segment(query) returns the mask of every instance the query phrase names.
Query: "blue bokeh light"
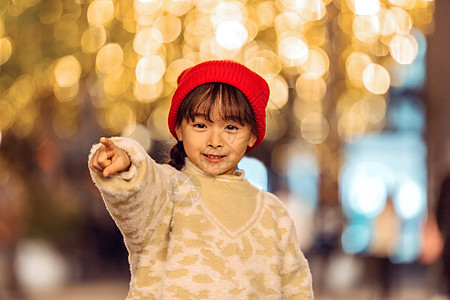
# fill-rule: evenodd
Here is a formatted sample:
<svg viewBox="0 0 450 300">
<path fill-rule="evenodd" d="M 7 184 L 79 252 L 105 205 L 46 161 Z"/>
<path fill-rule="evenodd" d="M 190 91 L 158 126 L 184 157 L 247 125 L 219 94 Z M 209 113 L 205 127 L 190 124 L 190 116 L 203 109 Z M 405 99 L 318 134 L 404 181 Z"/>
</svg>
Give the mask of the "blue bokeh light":
<svg viewBox="0 0 450 300">
<path fill-rule="evenodd" d="M 389 120 L 393 127 L 394 128 L 399 131 L 407 131 L 420 133 L 424 132 L 425 128 L 425 124 L 424 107 L 422 103 L 419 99 L 411 97 L 406 97 L 403 96 L 394 98 L 389 114 Z"/>
<path fill-rule="evenodd" d="M 385 208 L 387 202 L 390 198 L 394 206 L 395 214 L 403 225 L 397 234 L 391 260 L 398 263 L 410 262 L 416 259 L 420 250 L 420 223 L 426 214 L 426 176 L 427 172 L 426 163 L 426 148 L 420 132 L 412 130 L 409 131 L 400 131 L 396 133 L 366 136 L 352 144 L 346 145 L 345 160 L 341 170 L 340 179 L 341 198 L 343 210 L 348 219 L 349 225 L 344 229 L 341 242 L 344 250 L 349 253 L 365 252 L 373 237 L 371 225 Z"/>
<path fill-rule="evenodd" d="M 312 208 L 317 207 L 318 197 L 318 184 L 319 178 L 317 160 L 314 154 L 309 152 L 295 152 L 289 156 L 287 170 L 287 179 L 290 190 L 293 195 Z"/>
<path fill-rule="evenodd" d="M 341 239 L 342 246 L 344 251 L 351 254 L 360 253 L 362 252 L 369 246 L 371 238 L 371 230 L 368 224 L 362 223 L 357 223 L 355 224 L 351 224 L 346 227 L 342 234 Z"/>
<path fill-rule="evenodd" d="M 393 178 L 392 172 L 386 164 L 378 163 L 370 163 L 362 162 L 349 165 L 345 168 L 342 174 L 342 185 L 341 189 L 343 199 L 347 199 L 343 203 L 344 210 L 346 214 L 351 216 L 356 215 L 361 215 L 368 218 L 373 218 L 379 215 L 384 208 L 388 194 L 388 190 L 392 184 Z"/>
<path fill-rule="evenodd" d="M 258 188 L 262 190 L 268 190 L 268 174 L 266 166 L 259 160 L 255 158 L 244 156 L 239 163 L 239 169 L 245 170 L 245 178 L 251 183 Z"/>
<path fill-rule="evenodd" d="M 398 215 L 405 220 L 410 219 L 418 218 L 422 216 L 426 209 L 426 197 L 424 189 L 420 185 L 419 183 L 409 180 L 401 184 L 397 190 L 394 196 L 394 206 L 396 210 Z"/>
</svg>

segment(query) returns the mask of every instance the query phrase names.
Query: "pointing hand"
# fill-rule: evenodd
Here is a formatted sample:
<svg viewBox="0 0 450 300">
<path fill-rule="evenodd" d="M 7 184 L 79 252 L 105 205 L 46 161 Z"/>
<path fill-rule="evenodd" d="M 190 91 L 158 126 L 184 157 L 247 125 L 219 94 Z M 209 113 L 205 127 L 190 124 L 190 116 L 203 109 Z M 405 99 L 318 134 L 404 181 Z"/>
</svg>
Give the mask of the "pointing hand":
<svg viewBox="0 0 450 300">
<path fill-rule="evenodd" d="M 115 145 L 111 139 L 101 138 L 100 141 L 101 145 L 99 149 L 94 153 L 90 161 L 89 165 L 92 171 L 98 173 L 103 173 L 104 177 L 126 170 L 130 167 L 131 163 L 130 159 L 127 153 L 123 150 Z"/>
</svg>

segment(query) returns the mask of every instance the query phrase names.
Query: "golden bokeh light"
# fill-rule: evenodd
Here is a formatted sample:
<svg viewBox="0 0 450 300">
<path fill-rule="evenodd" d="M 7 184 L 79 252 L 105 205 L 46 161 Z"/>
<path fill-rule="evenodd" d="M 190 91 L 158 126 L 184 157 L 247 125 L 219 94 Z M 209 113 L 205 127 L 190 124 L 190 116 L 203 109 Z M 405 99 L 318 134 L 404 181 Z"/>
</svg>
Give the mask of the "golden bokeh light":
<svg viewBox="0 0 450 300">
<path fill-rule="evenodd" d="M 408 34 L 410 31 L 412 27 L 412 21 L 410 16 L 407 11 L 406 11 L 399 7 L 393 6 L 395 7 L 390 8 L 390 10 L 394 17 L 395 23 L 395 32 L 399 34 Z"/>
<path fill-rule="evenodd" d="M 248 33 L 248 36 L 246 42 L 247 43 L 255 39 L 259 32 L 259 28 L 257 24 L 251 19 L 247 19 L 243 25 L 246 29 Z"/>
<path fill-rule="evenodd" d="M 382 95 L 377 95 L 369 94 L 357 102 L 359 106 L 360 105 L 365 108 L 361 110 L 364 116 L 369 122 L 378 124 L 382 122 L 385 118 L 387 109 L 386 98 Z"/>
<path fill-rule="evenodd" d="M 7 96 L 12 103 L 17 112 L 22 112 L 33 99 L 35 97 L 36 87 L 35 83 L 33 79 L 30 75 L 22 75 L 16 80 L 7 92 Z"/>
<path fill-rule="evenodd" d="M 110 73 L 122 67 L 123 59 L 123 51 L 120 45 L 115 43 L 111 43 L 107 44 L 98 51 L 96 58 L 96 68 L 99 73 Z"/>
<path fill-rule="evenodd" d="M 136 125 L 131 125 L 124 129 L 121 135 L 127 137 L 132 138 L 140 143 L 146 151 L 149 151 L 151 147 L 152 142 L 151 139 L 151 135 L 149 131 L 144 125 L 140 124 L 134 124 Z"/>
<path fill-rule="evenodd" d="M 103 26 L 99 26 L 95 27 L 91 27 L 86 30 L 83 34 L 81 40 L 81 47 L 84 52 L 89 53 L 93 53 L 97 52 L 105 43 L 106 41 L 106 32 Z"/>
<path fill-rule="evenodd" d="M 376 56 L 380 57 L 384 57 L 388 55 L 389 53 L 389 47 L 384 44 L 381 40 L 377 40 L 379 41 L 372 43 L 368 45 L 368 49 L 370 53 Z"/>
<path fill-rule="evenodd" d="M 174 87 L 176 87 L 177 83 L 177 79 L 181 72 L 190 67 L 194 66 L 194 64 L 191 60 L 185 59 L 177 59 L 172 62 L 168 67 L 165 73 L 165 79 L 168 83 Z"/>
<path fill-rule="evenodd" d="M 301 127 L 300 125 L 302 137 L 310 143 L 313 144 L 319 144 L 324 142 L 327 137 L 329 133 L 329 124 L 327 120 L 321 113 L 314 112 L 306 115 L 301 122 Z"/>
<path fill-rule="evenodd" d="M 135 84 L 134 90 L 134 94 L 136 97 L 138 101 L 145 103 L 149 103 L 154 101 L 160 97 L 163 91 L 164 85 L 162 80 L 160 80 L 156 82 L 151 84 L 140 83 L 142 82 L 138 81 Z"/>
<path fill-rule="evenodd" d="M 418 50 L 418 45 L 417 41 L 414 36 L 410 34 L 406 35 L 397 35 L 399 34 L 393 36 L 390 42 L 389 46 L 390 54 L 394 60 L 401 64 L 411 64 L 417 56 Z"/>
<path fill-rule="evenodd" d="M 289 67 L 295 67 L 299 66 L 307 60 L 309 55 L 309 50 L 307 45 L 303 39 L 299 37 L 296 33 L 287 32 L 286 34 L 281 35 L 278 44 L 278 54 L 283 64 Z"/>
<path fill-rule="evenodd" d="M 306 21 L 301 18 L 297 13 L 287 11 L 280 14 L 276 16 L 274 25 L 276 30 L 278 34 L 279 35 L 285 32 L 295 32 L 300 30 L 304 28 Z"/>
<path fill-rule="evenodd" d="M 329 59 L 325 51 L 318 47 L 313 46 L 309 50 L 309 54 L 307 60 L 301 64 L 302 75 L 308 78 L 315 79 L 319 78 L 323 76 L 328 72 L 329 68 Z"/>
<path fill-rule="evenodd" d="M 10 128 L 14 121 L 16 117 L 16 111 L 10 102 L 8 101 L 1 100 L 0 103 L 0 131 L 5 131 Z"/>
<path fill-rule="evenodd" d="M 181 23 L 180 19 L 175 16 L 162 16 L 154 23 L 153 28 L 160 32 L 155 37 L 156 40 L 161 43 L 169 43 L 175 40 L 179 35 L 181 31 Z"/>
<path fill-rule="evenodd" d="M 267 110 L 278 110 L 282 108 L 287 102 L 289 98 L 289 92 L 287 83 L 285 79 L 281 76 L 277 76 L 269 80 L 268 80 L 270 91 L 270 96 L 269 101 L 267 106 Z"/>
<path fill-rule="evenodd" d="M 296 1 L 298 14 L 303 18 L 309 21 L 316 21 L 320 20 L 326 16 L 327 12 L 325 3 L 321 0 L 307 0 L 305 1 Z M 301 4 L 300 5 L 299 7 L 297 3 L 306 2 L 303 4 L 305 5 Z"/>
<path fill-rule="evenodd" d="M 244 25 L 240 21 L 230 20 L 219 24 L 216 29 L 215 38 L 218 44 L 222 47 L 228 50 L 233 50 L 240 49 L 244 44 L 247 40 L 248 36 L 248 32 Z"/>
<path fill-rule="evenodd" d="M 363 79 L 363 83 L 367 90 L 374 94 L 383 94 L 387 92 L 389 88 L 390 84 L 390 77 L 388 72 L 382 65 L 371 63 L 364 69 L 362 79 Z"/>
<path fill-rule="evenodd" d="M 307 42 L 308 40 L 308 45 L 313 46 L 322 47 L 326 46 L 330 39 L 329 32 L 327 28 L 327 27 L 322 24 L 318 23 L 314 23 L 316 24 L 311 25 L 306 28 L 305 35 Z"/>
<path fill-rule="evenodd" d="M 358 101 L 359 101 L 359 99 L 363 97 L 363 94 L 360 89 L 345 89 L 339 96 L 337 100 L 336 110 L 336 114 L 339 118 L 343 116 L 345 112 L 346 112 L 351 109 L 352 105 Z"/>
<path fill-rule="evenodd" d="M 323 108 L 322 101 L 312 101 L 300 98 L 301 97 L 296 97 L 293 102 L 293 113 L 296 118 L 300 123 L 308 114 L 313 113 L 318 113 L 322 114 L 324 113 Z"/>
<path fill-rule="evenodd" d="M 135 24 L 134 32 L 138 32 L 142 30 L 147 28 L 151 28 L 156 21 L 156 20 L 162 16 L 163 16 L 163 11 L 160 9 L 155 12 L 155 13 L 147 15 L 148 14 L 140 14 L 136 11 L 135 16 L 134 14 Z M 133 30 L 133 28 L 130 29 Z"/>
<path fill-rule="evenodd" d="M 245 8 L 242 3 L 235 1 L 231 1 L 229 2 L 222 2 L 217 5 L 213 11 L 211 18 L 215 31 L 215 42 L 221 47 L 227 50 L 239 50 L 247 41 L 250 35 L 249 30 L 245 25 L 247 22 L 247 13 Z"/>
<path fill-rule="evenodd" d="M 161 47 L 162 35 L 160 31 L 154 28 L 147 28 L 142 30 L 137 33 L 134 40 L 133 47 L 134 51 L 140 55 L 144 56 L 149 55 L 156 53 L 159 48 Z"/>
<path fill-rule="evenodd" d="M 62 86 L 56 83 L 53 90 L 56 99 L 60 102 L 66 102 L 71 100 L 78 94 L 79 90 L 79 85 L 78 80 L 74 81 L 72 85 L 70 85 Z"/>
<path fill-rule="evenodd" d="M 262 29 L 272 26 L 276 16 L 276 7 L 274 1 L 264 1 L 262 2 L 257 4 L 256 9 L 256 22 L 259 28 Z"/>
<path fill-rule="evenodd" d="M 353 31 L 356 38 L 361 41 L 365 43 L 371 43 L 377 41 L 379 35 L 380 29 L 380 24 L 379 20 L 377 16 L 356 16 L 353 22 Z"/>
<path fill-rule="evenodd" d="M 320 101 L 325 95 L 327 90 L 326 81 L 322 78 L 312 78 L 302 75 L 297 78 L 295 88 L 299 99 L 306 101 Z"/>
<path fill-rule="evenodd" d="M 167 120 L 168 116 L 170 101 L 165 101 L 154 108 L 151 113 L 147 121 L 147 127 L 150 131 L 153 139 L 161 141 L 165 141 L 169 140 L 171 135 L 168 128 L 167 124 Z"/>
<path fill-rule="evenodd" d="M 139 82 L 145 84 L 153 84 L 160 81 L 165 72 L 166 68 L 165 63 L 162 57 L 158 55 L 150 55 L 152 56 L 147 56 L 140 59 L 137 64 L 136 69 L 136 77 Z"/>
<path fill-rule="evenodd" d="M 89 89 L 88 91 L 90 95 L 90 99 L 92 104 L 96 109 L 100 110 L 106 108 L 108 105 L 108 99 L 105 94 L 103 88 L 103 82 L 101 81 L 96 81 Z M 100 113 L 99 115 L 98 113 L 97 118 L 99 120 L 99 124 L 103 127 L 105 123 L 101 121 L 104 121 L 99 117 Z"/>
<path fill-rule="evenodd" d="M 187 37 L 194 35 L 205 35 L 213 31 L 213 24 L 211 16 L 202 12 L 202 11 L 195 9 L 190 11 L 185 18 L 184 24 L 185 28 L 185 42 L 191 43 Z"/>
<path fill-rule="evenodd" d="M 381 8 L 378 14 L 378 15 L 380 22 L 380 34 L 383 36 L 388 36 L 392 35 L 395 31 L 395 17 L 391 10 L 387 9 L 383 7 L 384 8 Z"/>
<path fill-rule="evenodd" d="M 416 4 L 417 1 L 415 0 L 390 0 L 388 1 L 394 5 L 401 7 L 405 9 L 413 9 Z M 425 0 L 428 1 L 430 0 Z"/>
<path fill-rule="evenodd" d="M 269 50 L 259 50 L 251 55 L 246 62 L 247 67 L 248 67 L 254 71 L 267 79 L 273 78 L 279 74 L 282 69 L 282 65 L 280 60 L 278 56 L 273 52 Z"/>
<path fill-rule="evenodd" d="M 283 6 L 283 10 L 287 9 L 298 12 L 302 10 L 305 6 L 307 1 L 301 0 L 279 0 L 279 1 Z"/>
<path fill-rule="evenodd" d="M 124 30 L 130 33 L 136 33 L 137 21 L 135 17 L 135 10 L 131 7 L 126 7 L 128 8 L 123 8 L 120 10 L 119 8 L 119 14 L 116 18 L 120 19 L 122 23 L 123 27 Z"/>
<path fill-rule="evenodd" d="M 97 26 L 104 26 L 108 24 L 114 17 L 114 4 L 112 0 L 94 0 L 89 6 L 87 12 L 87 19 L 89 24 L 94 27 Z"/>
<path fill-rule="evenodd" d="M 119 102 L 109 106 L 104 112 L 104 118 L 106 127 L 113 132 L 121 132 L 127 127 L 131 125 L 136 123 L 136 119 L 135 110 L 128 104 L 124 102 Z"/>
<path fill-rule="evenodd" d="M 134 7 L 137 13 L 143 15 L 151 15 L 160 10 L 164 2 L 163 0 L 137 0 L 135 1 L 134 2 Z"/>
<path fill-rule="evenodd" d="M 379 12 L 380 8 L 380 0 L 347 0 L 346 3 L 349 8 L 354 14 L 359 15 L 373 16 L 377 14 Z"/>
<path fill-rule="evenodd" d="M 81 73 L 81 67 L 77 59 L 74 56 L 70 55 L 62 58 L 57 62 L 54 71 L 55 80 L 60 87 L 69 87 L 73 86 L 78 83 Z"/>
<path fill-rule="evenodd" d="M 353 84 L 358 87 L 363 87 L 362 75 L 364 70 L 368 65 L 372 63 L 371 58 L 367 54 L 360 52 L 352 52 L 347 58 L 345 63 L 347 76 L 351 82 Z"/>
<path fill-rule="evenodd" d="M 184 15 L 191 10 L 194 4 L 194 0 L 166 0 L 164 7 L 167 12 L 172 15 L 180 17 L 180 16 Z"/>
<path fill-rule="evenodd" d="M 0 131 L 6 135 L 9 130 L 21 137 L 28 136 L 41 121 L 35 114 L 42 109 L 37 98 L 51 95 L 57 108 L 48 115 L 56 137 L 63 139 L 71 138 L 79 132 L 80 111 L 84 89 L 89 93 L 89 105 L 93 106 L 99 125 L 108 133 L 119 134 L 126 128 L 137 128 L 138 123 L 147 121 L 153 139 L 166 140 L 169 136 L 166 120 L 170 99 L 177 84 L 177 78 L 183 70 L 203 61 L 213 59 L 231 59 L 241 62 L 267 80 L 272 90 L 268 107 L 268 124 L 267 139 L 273 141 L 287 136 L 304 140 L 313 145 L 328 142 L 329 128 L 337 128 L 341 140 L 350 142 L 360 135 L 383 130 L 386 122 L 388 92 L 390 86 L 400 87 L 407 83 L 411 65 L 420 57 L 419 48 L 423 42 L 414 32 L 426 35 L 433 30 L 434 1 L 420 0 L 252 0 L 100 0 L 78 1 L 46 0 L 18 0 L 0 7 L 0 65 L 3 73 L 0 79 Z M 8 22 L 13 19 L 25 23 L 20 32 Z M 292 127 L 284 117 L 284 113 L 293 113 L 296 125 Z M 26 42 L 30 37 L 36 37 L 36 43 Z M 27 47 L 31 50 L 29 55 L 22 54 Z"/>
<path fill-rule="evenodd" d="M 235 21 L 242 22 L 246 19 L 247 12 L 245 6 L 241 3 L 237 1 L 222 1 L 217 4 L 214 9 L 211 17 L 212 17 L 213 22 L 217 25 L 221 23 L 233 20 Z"/>
<path fill-rule="evenodd" d="M 351 143 L 358 139 L 365 133 L 367 128 L 368 122 L 358 111 L 354 109 L 355 110 L 350 110 L 344 113 L 338 122 L 338 133 L 341 138 L 347 143 Z"/>
<path fill-rule="evenodd" d="M 125 93 L 127 89 L 130 85 L 130 81 L 125 69 L 123 68 L 118 68 L 118 69 L 112 72 L 105 75 L 103 82 L 104 91 L 106 95 L 115 96 L 119 96 Z"/>
<path fill-rule="evenodd" d="M 4 64 L 5 63 L 10 59 L 13 49 L 13 47 L 11 39 L 7 37 L 2 37 L 4 38 L 0 38 L 0 65 Z"/>
<path fill-rule="evenodd" d="M 205 14 L 212 14 L 220 3 L 225 2 L 222 0 L 195 0 L 195 7 Z"/>
<path fill-rule="evenodd" d="M 270 115 L 267 119 L 267 126 L 266 131 L 265 140 L 270 141 L 275 141 L 284 135 L 288 129 L 288 125 L 286 119 L 282 117 L 282 115 L 275 111 L 274 115 Z"/>
</svg>

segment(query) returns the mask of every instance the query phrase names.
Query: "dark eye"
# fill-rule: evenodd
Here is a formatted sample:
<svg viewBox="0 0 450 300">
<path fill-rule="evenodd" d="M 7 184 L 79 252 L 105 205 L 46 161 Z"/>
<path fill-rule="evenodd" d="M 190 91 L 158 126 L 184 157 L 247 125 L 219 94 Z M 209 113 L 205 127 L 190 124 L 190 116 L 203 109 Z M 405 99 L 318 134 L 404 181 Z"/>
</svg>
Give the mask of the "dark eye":
<svg viewBox="0 0 450 300">
<path fill-rule="evenodd" d="M 224 128 L 227 130 L 237 130 L 238 128 L 236 126 L 232 125 L 228 125 Z"/>
<path fill-rule="evenodd" d="M 206 128 L 206 125 L 201 123 L 198 123 L 193 125 L 195 128 L 203 129 Z"/>
</svg>

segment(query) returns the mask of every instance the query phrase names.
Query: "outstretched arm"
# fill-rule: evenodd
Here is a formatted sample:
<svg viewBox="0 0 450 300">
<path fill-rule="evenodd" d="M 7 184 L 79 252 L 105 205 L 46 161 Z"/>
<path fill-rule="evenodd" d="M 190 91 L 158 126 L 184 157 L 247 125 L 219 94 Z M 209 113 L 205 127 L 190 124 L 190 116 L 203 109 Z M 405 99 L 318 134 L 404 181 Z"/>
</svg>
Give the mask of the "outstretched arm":
<svg viewBox="0 0 450 300">
<path fill-rule="evenodd" d="M 157 164 L 147 153 L 137 141 L 122 137 L 113 137 L 106 139 L 101 139 L 99 144 L 93 146 L 89 158 L 89 167 L 91 175 L 100 192 L 109 212 L 124 236 L 128 249 L 133 251 L 142 251 L 142 247 L 148 243 L 149 239 L 160 224 L 165 222 L 166 210 L 170 210 L 171 205 L 166 192 L 168 183 L 177 171 L 168 165 Z"/>
</svg>

